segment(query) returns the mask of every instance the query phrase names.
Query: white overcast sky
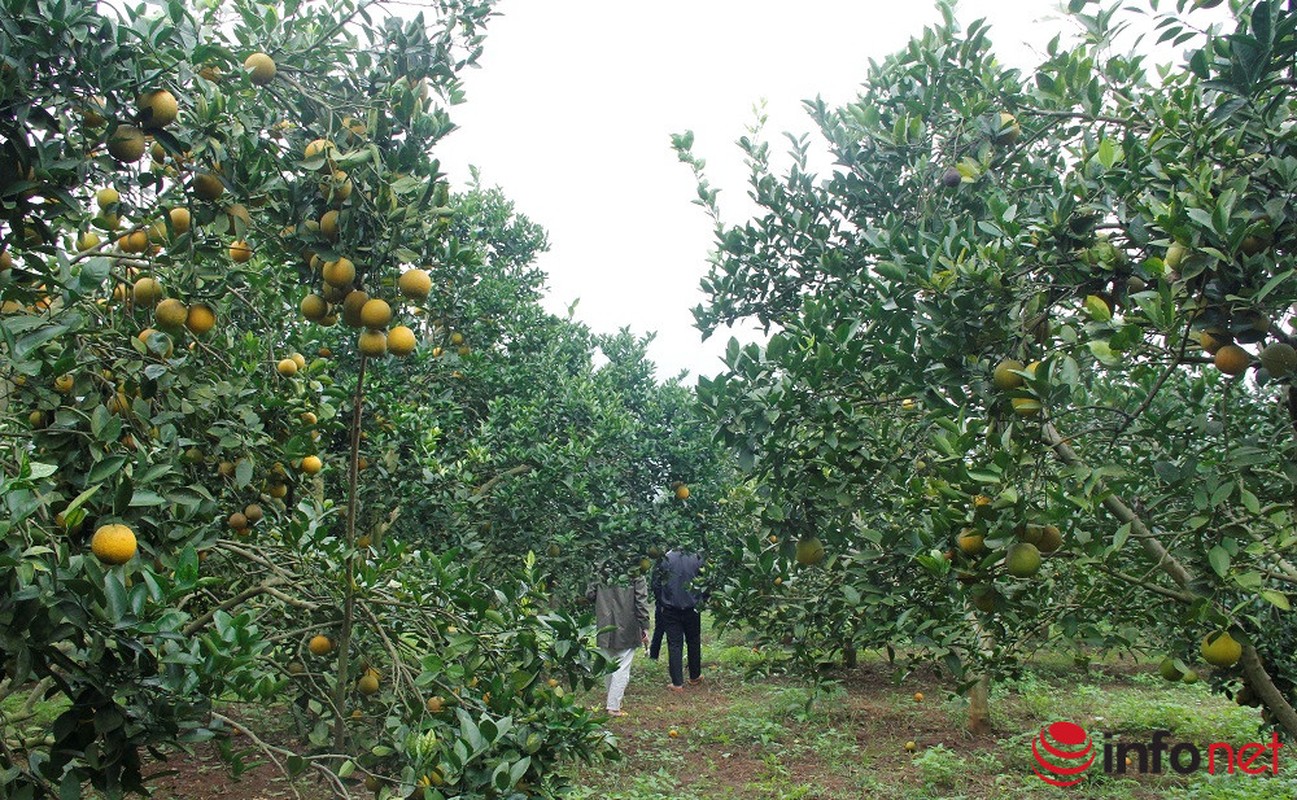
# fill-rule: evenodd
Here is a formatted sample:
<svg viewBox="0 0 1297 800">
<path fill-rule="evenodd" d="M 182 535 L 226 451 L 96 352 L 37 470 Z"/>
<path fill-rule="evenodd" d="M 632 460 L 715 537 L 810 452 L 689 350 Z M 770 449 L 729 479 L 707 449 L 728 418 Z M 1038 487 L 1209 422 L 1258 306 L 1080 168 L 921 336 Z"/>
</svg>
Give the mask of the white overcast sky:
<svg viewBox="0 0 1297 800">
<path fill-rule="evenodd" d="M 690 201 L 696 196 L 692 175 L 670 148 L 670 134 L 692 128 L 696 135 L 694 153 L 707 160 L 711 185 L 721 189 L 721 212 L 733 223 L 749 211 L 741 154 L 734 143 L 754 120 L 753 106 L 764 101 L 768 115 L 767 138 L 782 153 L 784 131 L 813 131 L 800 101 L 820 94 L 833 106 L 855 99 L 869 60 L 884 58 L 940 18 L 930 0 L 659 0 L 651 3 L 602 0 L 503 0 L 489 29 L 480 68 L 464 75 L 468 102 L 451 109 L 459 129 L 437 148 L 444 168 L 457 188 L 467 184 L 469 164 L 479 167 L 484 185 L 501 187 L 523 213 L 549 230 L 551 249 L 538 263 L 549 275 L 548 309 L 561 314 L 577 300 L 576 317 L 600 333 L 628 326 L 636 333 L 657 332 L 650 352 L 661 380 L 686 370 L 695 375 L 716 375 L 729 334 L 721 332 L 703 343 L 690 311 L 704 299 L 698 282 L 706 273 L 713 229 L 704 211 Z M 1050 37 L 1072 25 L 1062 20 L 1054 0 L 962 0 L 957 16 L 962 23 L 987 18 L 1000 59 L 1013 66 L 1033 66 Z"/>
</svg>

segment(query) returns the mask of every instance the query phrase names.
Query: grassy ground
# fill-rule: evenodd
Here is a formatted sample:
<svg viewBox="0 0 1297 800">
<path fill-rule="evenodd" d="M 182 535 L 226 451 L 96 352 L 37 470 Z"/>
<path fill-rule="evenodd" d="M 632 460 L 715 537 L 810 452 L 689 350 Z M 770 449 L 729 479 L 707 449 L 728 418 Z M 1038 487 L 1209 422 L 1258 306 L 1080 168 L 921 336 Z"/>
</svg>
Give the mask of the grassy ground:
<svg viewBox="0 0 1297 800">
<path fill-rule="evenodd" d="M 578 800 L 806 800 L 847 798 L 997 798 L 1001 797 L 1148 798 L 1195 800 L 1297 798 L 1297 767 L 1290 764 L 1297 754 L 1281 751 L 1281 777 L 1209 776 L 1204 770 L 1189 776 L 1108 776 L 1097 763 L 1081 785 L 1065 790 L 1046 785 L 1032 773 L 1031 739 L 1041 727 L 1061 718 L 1079 723 L 1099 739 L 1105 730 L 1128 741 L 1146 741 L 1153 730 L 1168 729 L 1171 742 L 1249 742 L 1259 740 L 1256 710 L 1239 708 L 1199 685 L 1167 684 L 1156 675 L 1155 665 L 1114 664 L 1088 673 L 1043 661 L 1017 681 L 996 686 L 991 703 L 996 733 L 986 738 L 964 734 L 965 706 L 935 677 L 916 675 L 898 684 L 887 664 L 864 658 L 861 668 L 841 675 L 841 686 L 813 699 L 805 685 L 785 678 L 750 678 L 750 668 L 763 666 L 763 657 L 733 638 L 723 642 L 705 634 L 705 683 L 681 696 L 666 692 L 666 666 L 637 656 L 624 708 L 631 715 L 610 723 L 626 756 L 621 762 L 571 768 Z M 913 754 L 904 748 L 910 740 L 917 746 Z M 590 703 L 602 703 L 602 695 L 591 695 Z"/>
<path fill-rule="evenodd" d="M 1204 685 L 1167 684 L 1157 676 L 1156 666 L 1112 661 L 1085 673 L 1074 667 L 1071 658 L 1040 658 L 1019 680 L 997 684 L 992 695 L 993 735 L 976 737 L 964 733 L 965 707 L 943 678 L 919 672 L 899 682 L 888 664 L 866 653 L 859 668 L 834 675 L 837 685 L 815 695 L 805 682 L 771 673 L 776 665 L 735 636 L 723 638 L 704 630 L 704 682 L 680 695 L 667 692 L 666 664 L 637 655 L 624 707 L 631 715 L 609 722 L 625 756 L 617 762 L 569 766 L 574 800 L 777 800 L 1041 798 L 1212 800 L 1292 800 L 1297 797 L 1297 745 L 1281 750 L 1281 777 L 1189 775 L 1109 776 L 1096 763 L 1082 784 L 1064 790 L 1047 785 L 1033 774 L 1032 738 L 1045 724 L 1066 719 L 1084 726 L 1098 742 L 1106 731 L 1129 741 L 1147 741 L 1152 730 L 1169 730 L 1171 742 L 1242 744 L 1258 740 L 1258 713 L 1210 694 Z M 155 798 L 162 800 L 270 800 L 295 796 L 289 779 L 244 735 L 225 745 L 248 770 L 234 776 L 212 743 L 149 767 Z M 288 716 L 275 707 L 238 709 L 237 715 L 263 738 L 286 747 L 295 747 Z M 327 796 L 325 783 L 309 776 L 296 780 L 305 796 Z M 30 726 L 49 725 L 52 715 L 30 718 Z M 584 701 L 602 707 L 604 695 L 592 692 Z M 19 701 L 13 698 L 0 711 L 12 716 Z"/>
</svg>

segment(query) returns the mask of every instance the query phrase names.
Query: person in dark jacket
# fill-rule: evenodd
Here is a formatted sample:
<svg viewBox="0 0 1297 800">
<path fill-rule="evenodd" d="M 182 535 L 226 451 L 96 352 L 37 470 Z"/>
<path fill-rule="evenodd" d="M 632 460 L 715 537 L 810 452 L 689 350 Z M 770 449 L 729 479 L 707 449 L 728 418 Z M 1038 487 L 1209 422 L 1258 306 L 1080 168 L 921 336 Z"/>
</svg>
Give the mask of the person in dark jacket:
<svg viewBox="0 0 1297 800">
<path fill-rule="evenodd" d="M 624 716 L 622 700 L 630 678 L 630 669 L 636 649 L 648 642 L 649 616 L 647 583 L 641 574 L 629 579 L 628 585 L 615 585 L 622 582 L 605 579 L 589 583 L 586 595 L 594 604 L 596 620 L 600 630 L 596 642 L 608 659 L 617 665 L 617 669 L 607 677 L 607 694 L 606 709 L 611 716 Z"/>
<path fill-rule="evenodd" d="M 667 641 L 668 651 L 668 666 L 671 682 L 670 691 L 680 692 L 684 690 L 683 653 L 687 646 L 689 685 L 695 685 L 701 682 L 700 612 L 698 606 L 702 594 L 691 586 L 703 563 L 702 556 L 673 547 L 660 562 L 654 576 L 654 592 L 660 604 L 659 626 Z"/>
</svg>

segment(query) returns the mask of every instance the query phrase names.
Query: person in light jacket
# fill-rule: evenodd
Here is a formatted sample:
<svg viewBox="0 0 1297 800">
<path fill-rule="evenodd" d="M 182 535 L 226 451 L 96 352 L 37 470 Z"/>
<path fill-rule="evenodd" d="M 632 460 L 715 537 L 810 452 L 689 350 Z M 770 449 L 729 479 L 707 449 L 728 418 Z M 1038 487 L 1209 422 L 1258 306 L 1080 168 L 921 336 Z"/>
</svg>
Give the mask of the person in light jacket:
<svg viewBox="0 0 1297 800">
<path fill-rule="evenodd" d="M 618 585 L 607 579 L 590 583 L 585 596 L 594 603 L 596 620 L 600 630 L 596 642 L 607 658 L 618 666 L 607 678 L 607 692 L 606 709 L 611 716 L 625 716 L 622 707 L 623 697 L 629 682 L 631 666 L 637 648 L 647 643 L 649 626 L 648 587 L 643 576 L 638 575 L 629 579 L 627 585 Z"/>
</svg>

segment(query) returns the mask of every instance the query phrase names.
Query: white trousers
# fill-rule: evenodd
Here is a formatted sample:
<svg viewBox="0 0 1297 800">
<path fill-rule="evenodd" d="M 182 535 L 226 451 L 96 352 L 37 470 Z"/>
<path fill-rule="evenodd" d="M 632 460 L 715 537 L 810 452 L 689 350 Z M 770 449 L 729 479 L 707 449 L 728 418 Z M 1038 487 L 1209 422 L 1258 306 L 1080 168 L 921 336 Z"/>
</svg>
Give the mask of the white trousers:
<svg viewBox="0 0 1297 800">
<path fill-rule="evenodd" d="M 603 654 L 611 661 L 618 663 L 618 669 L 607 676 L 607 699 L 606 708 L 610 711 L 620 711 L 624 694 L 629 682 L 632 661 L 637 648 L 631 648 L 621 651 L 602 649 Z"/>
</svg>

